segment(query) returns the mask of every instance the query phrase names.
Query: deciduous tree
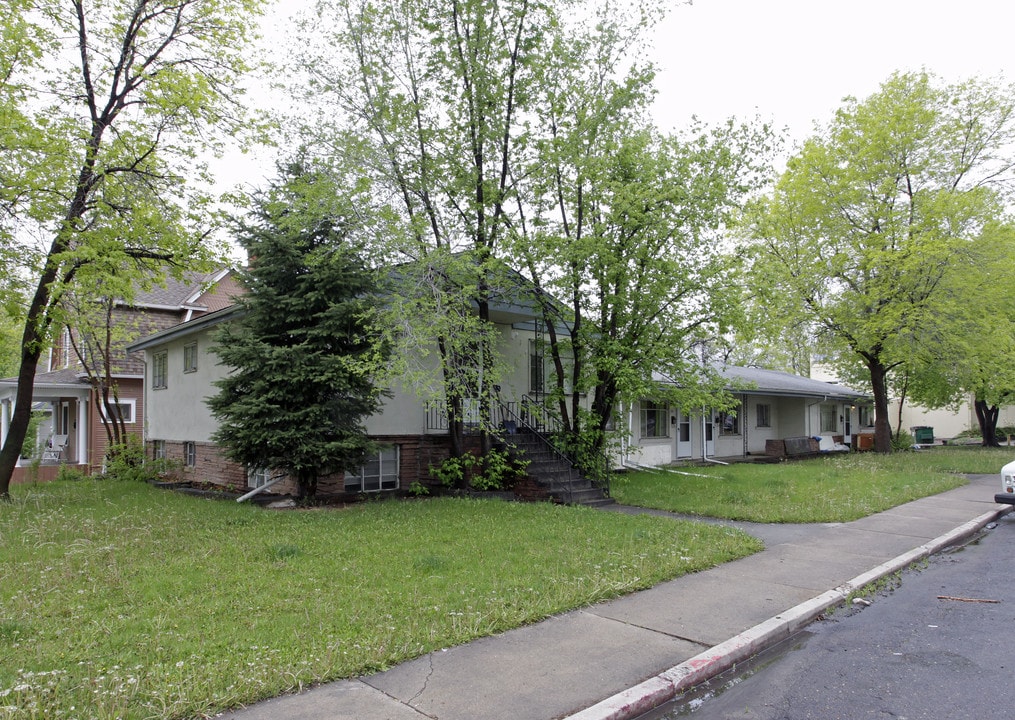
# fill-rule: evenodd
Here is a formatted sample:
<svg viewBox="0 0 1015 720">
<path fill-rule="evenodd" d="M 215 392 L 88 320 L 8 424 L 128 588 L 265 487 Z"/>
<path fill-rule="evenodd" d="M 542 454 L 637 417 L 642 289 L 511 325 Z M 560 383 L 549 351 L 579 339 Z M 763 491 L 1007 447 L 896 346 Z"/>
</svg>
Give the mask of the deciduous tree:
<svg viewBox="0 0 1015 720">
<path fill-rule="evenodd" d="M 753 283 L 766 284 L 768 308 L 780 318 L 806 317 L 826 350 L 841 365 L 863 366 L 875 401 L 875 447 L 885 453 L 892 448 L 888 412 L 888 375 L 914 354 L 920 327 L 929 324 L 947 302 L 951 273 L 962 272 L 969 278 L 976 277 L 975 248 L 988 224 L 1001 220 L 1011 191 L 1015 132 L 1015 92 L 992 81 L 975 80 L 944 86 L 927 73 L 896 73 L 866 100 L 848 99 L 832 121 L 792 157 L 773 194 L 760 204 L 753 230 L 757 263 L 753 269 Z"/>
<path fill-rule="evenodd" d="M 4 46 L 0 77 L 0 106 L 4 114 L 0 153 L 4 243 L 14 245 L 36 287 L 30 296 L 22 340 L 16 407 L 0 457 L 0 496 L 4 496 L 28 425 L 34 373 L 52 328 L 61 326 L 61 297 L 90 266 L 159 268 L 169 262 L 212 252 L 206 237 L 212 212 L 209 197 L 189 183 L 205 175 L 200 153 L 215 149 L 223 133 L 248 129 L 239 99 L 239 79 L 251 63 L 247 43 L 264 0 L 14 0 L 15 10 L 0 17 L 0 41 Z"/>
</svg>

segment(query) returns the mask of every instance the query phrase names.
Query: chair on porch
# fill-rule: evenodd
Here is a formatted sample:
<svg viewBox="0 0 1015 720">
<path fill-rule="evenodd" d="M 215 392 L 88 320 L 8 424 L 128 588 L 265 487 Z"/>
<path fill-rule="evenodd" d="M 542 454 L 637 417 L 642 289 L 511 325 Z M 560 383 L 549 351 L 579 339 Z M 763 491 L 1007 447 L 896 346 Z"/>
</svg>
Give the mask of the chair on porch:
<svg viewBox="0 0 1015 720">
<path fill-rule="evenodd" d="M 64 449 L 67 443 L 68 435 L 52 435 L 47 446 L 43 451 L 42 456 L 42 461 L 57 461 L 61 460 Z"/>
</svg>

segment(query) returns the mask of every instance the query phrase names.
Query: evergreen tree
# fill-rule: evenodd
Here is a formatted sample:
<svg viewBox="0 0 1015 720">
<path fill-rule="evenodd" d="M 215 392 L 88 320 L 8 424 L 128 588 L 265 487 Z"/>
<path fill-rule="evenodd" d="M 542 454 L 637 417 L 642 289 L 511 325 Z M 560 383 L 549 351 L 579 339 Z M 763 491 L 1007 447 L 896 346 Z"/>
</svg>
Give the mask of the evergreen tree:
<svg viewBox="0 0 1015 720">
<path fill-rule="evenodd" d="M 306 200 L 319 192 L 319 178 L 294 170 L 276 187 L 257 198 L 251 221 L 240 224 L 239 240 L 251 258 L 250 268 L 241 276 L 248 293 L 238 301 L 239 316 L 220 331 L 215 352 L 234 372 L 216 384 L 221 391 L 208 402 L 220 425 L 214 437 L 230 459 L 248 466 L 284 472 L 297 479 L 301 500 L 313 499 L 319 476 L 355 469 L 374 448 L 365 431 L 363 420 L 378 410 L 382 393 L 373 382 L 385 354 L 370 326 L 375 298 L 376 276 L 366 268 L 351 243 L 348 221 L 331 211 L 314 210 Z"/>
</svg>

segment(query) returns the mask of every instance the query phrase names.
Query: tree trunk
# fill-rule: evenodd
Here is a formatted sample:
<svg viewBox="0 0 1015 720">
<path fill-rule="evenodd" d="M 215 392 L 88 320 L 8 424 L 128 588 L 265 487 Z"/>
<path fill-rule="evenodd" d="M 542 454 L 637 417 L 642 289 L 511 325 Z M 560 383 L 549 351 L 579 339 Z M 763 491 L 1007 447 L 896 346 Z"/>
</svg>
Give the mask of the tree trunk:
<svg viewBox="0 0 1015 720">
<path fill-rule="evenodd" d="M 14 407 L 7 435 L 0 450 L 0 499 L 9 499 L 9 486 L 30 424 L 35 376 L 51 321 L 47 311 L 52 300 L 50 289 L 57 277 L 57 266 L 51 259 L 57 252 L 61 252 L 67 247 L 62 238 L 62 233 L 58 233 L 49 254 L 50 259 L 40 279 L 26 318 L 21 347 L 21 358 Z"/>
<path fill-rule="evenodd" d="M 975 399 L 974 404 L 975 410 L 981 433 L 981 444 L 985 447 L 1000 447 L 1000 443 L 997 441 L 996 430 L 999 417 L 999 405 L 989 406 L 985 400 Z"/>
<path fill-rule="evenodd" d="M 867 364 L 871 377 L 871 381 L 874 398 L 875 412 L 875 426 L 874 451 L 881 453 L 890 453 L 892 449 L 892 432 L 889 418 L 887 380 L 888 369 L 877 358 L 868 358 Z"/>
</svg>

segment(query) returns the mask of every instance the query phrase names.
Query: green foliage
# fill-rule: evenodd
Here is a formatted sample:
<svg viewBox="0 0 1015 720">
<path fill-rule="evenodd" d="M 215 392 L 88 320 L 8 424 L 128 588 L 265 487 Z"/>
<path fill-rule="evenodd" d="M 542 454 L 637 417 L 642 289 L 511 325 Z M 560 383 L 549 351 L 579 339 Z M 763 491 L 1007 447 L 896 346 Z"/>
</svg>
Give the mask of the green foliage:
<svg viewBox="0 0 1015 720">
<path fill-rule="evenodd" d="M 875 94 L 864 100 L 848 99 L 827 127 L 806 142 L 789 162 L 772 195 L 757 204 L 751 229 L 757 324 L 777 336 L 787 327 L 807 326 L 817 349 L 838 366 L 844 378 L 861 367 L 875 397 L 877 449 L 888 451 L 887 385 L 889 373 L 904 366 L 932 367 L 936 363 L 963 363 L 967 353 L 944 352 L 941 340 L 949 335 L 971 341 L 983 325 L 963 321 L 972 313 L 982 313 L 984 267 L 1006 267 L 1012 248 L 1004 221 L 1015 165 L 1015 93 L 1008 87 L 987 81 L 973 81 L 942 87 L 927 72 L 892 75 Z"/>
<path fill-rule="evenodd" d="M 0 706 L 15 706 L 12 718 L 188 718 L 205 716 L 339 678 L 352 678 L 445 648 L 504 631 L 760 551 L 760 543 L 733 529 L 653 517 L 591 512 L 583 508 L 445 498 L 414 502 L 365 503 L 342 509 L 284 513 L 168 492 L 145 484 L 93 481 L 14 486 L 13 501 L 0 511 L 0 569 L 5 597 L 0 615 Z"/>
<path fill-rule="evenodd" d="M 40 438 L 38 437 L 39 429 L 47 415 L 40 411 L 33 411 L 31 417 L 21 451 L 21 458 L 34 458 L 40 456 L 39 449 Z"/>
<path fill-rule="evenodd" d="M 132 434 L 127 434 L 125 442 L 110 447 L 107 452 L 105 467 L 105 473 L 107 477 L 118 480 L 141 482 L 154 482 L 162 480 L 171 475 L 181 467 L 181 462 L 167 459 L 149 459 L 145 457 L 145 450 L 143 442 L 139 436 Z"/>
<path fill-rule="evenodd" d="M 237 300 L 238 313 L 219 330 L 214 351 L 234 372 L 216 383 L 220 391 L 207 402 L 219 422 L 214 437 L 229 458 L 246 466 L 285 471 L 298 480 L 301 497 L 313 497 L 319 475 L 355 469 L 374 448 L 363 426 L 364 420 L 379 409 L 381 393 L 372 378 L 382 370 L 387 353 L 372 320 L 377 301 L 377 277 L 364 267 L 353 244 L 354 208 L 345 208 L 346 216 L 293 212 L 294 204 L 313 183 L 313 174 L 295 165 L 285 170 L 278 184 L 258 197 L 251 220 L 239 223 L 239 240 L 252 259 L 250 269 L 240 277 L 248 292 Z"/>
<path fill-rule="evenodd" d="M 408 493 L 413 496 L 418 497 L 429 495 L 431 490 L 419 481 L 413 481 L 408 488 Z"/>
<path fill-rule="evenodd" d="M 202 156 L 222 149 L 224 136 L 257 137 L 264 125 L 252 121 L 237 99 L 242 76 L 251 68 L 249 43 L 265 0 L 220 0 L 68 2 L 61 0 L 14 1 L 5 3 L 0 26 L 0 255 L 0 286 L 29 277 L 35 286 L 23 295 L 34 298 L 24 319 L 22 370 L 31 378 L 54 330 L 67 323 L 63 297 L 77 288 L 123 287 L 123 281 L 171 263 L 215 257 L 222 250 L 213 239 L 217 216 Z M 0 459 L 0 496 L 5 496 L 28 421 L 28 413 L 15 411 Z M 29 405 L 32 387 L 18 387 L 17 406 Z"/>
<path fill-rule="evenodd" d="M 516 462 L 506 451 L 492 449 L 481 456 L 470 453 L 457 457 L 450 457 L 438 464 L 429 466 L 428 473 L 446 488 L 464 488 L 466 484 L 476 490 L 483 491 L 502 490 L 510 487 L 524 472 L 527 462 Z"/>
<path fill-rule="evenodd" d="M 79 482 L 87 480 L 89 476 L 82 470 L 72 465 L 60 464 L 55 480 L 62 482 Z"/>
<path fill-rule="evenodd" d="M 900 429 L 892 436 L 892 447 L 893 451 L 898 451 L 911 450 L 915 442 L 914 436 L 908 431 L 904 429 Z"/>
</svg>

